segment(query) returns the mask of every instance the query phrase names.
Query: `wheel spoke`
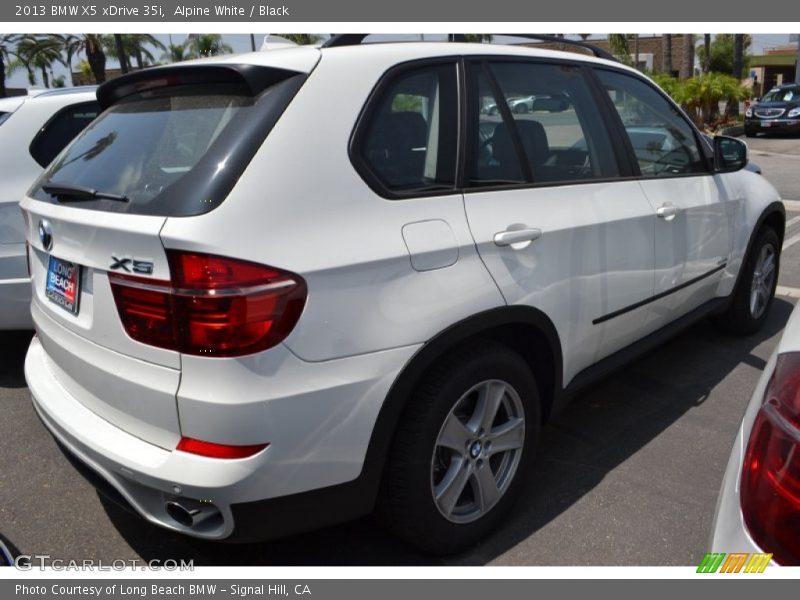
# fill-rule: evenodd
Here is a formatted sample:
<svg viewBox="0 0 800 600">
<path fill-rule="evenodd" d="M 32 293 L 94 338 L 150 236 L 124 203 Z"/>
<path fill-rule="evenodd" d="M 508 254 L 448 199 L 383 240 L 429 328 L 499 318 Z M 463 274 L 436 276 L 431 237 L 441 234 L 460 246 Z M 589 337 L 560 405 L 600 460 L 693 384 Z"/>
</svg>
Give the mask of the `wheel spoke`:
<svg viewBox="0 0 800 600">
<path fill-rule="evenodd" d="M 481 387 L 475 409 L 468 426 L 473 432 L 479 432 L 481 429 L 486 432 L 490 431 L 500 405 L 505 394 L 505 384 L 495 381 L 489 381 Z"/>
<path fill-rule="evenodd" d="M 476 502 L 481 512 L 486 512 L 495 504 L 500 495 L 496 480 L 487 461 L 480 467 L 475 470 L 472 480 L 474 482 L 473 489 L 475 496 Z"/>
<path fill-rule="evenodd" d="M 445 475 L 442 480 L 434 489 L 434 497 L 441 510 L 446 516 L 450 516 L 458 501 L 462 494 L 471 474 L 471 468 L 465 468 L 464 460 L 460 457 L 455 457 L 451 462 Z"/>
<path fill-rule="evenodd" d="M 764 260 L 761 266 L 760 271 L 762 280 L 766 279 L 773 272 L 775 267 L 774 260 L 774 255 L 770 254 Z"/>
<path fill-rule="evenodd" d="M 466 425 L 452 412 L 446 420 L 436 445 L 451 449 L 459 453 L 464 452 L 471 434 Z"/>
<path fill-rule="evenodd" d="M 496 454 L 520 448 L 524 445 L 525 434 L 524 419 L 520 418 L 514 418 L 503 424 L 491 430 L 487 440 L 491 443 L 490 454 Z"/>
</svg>

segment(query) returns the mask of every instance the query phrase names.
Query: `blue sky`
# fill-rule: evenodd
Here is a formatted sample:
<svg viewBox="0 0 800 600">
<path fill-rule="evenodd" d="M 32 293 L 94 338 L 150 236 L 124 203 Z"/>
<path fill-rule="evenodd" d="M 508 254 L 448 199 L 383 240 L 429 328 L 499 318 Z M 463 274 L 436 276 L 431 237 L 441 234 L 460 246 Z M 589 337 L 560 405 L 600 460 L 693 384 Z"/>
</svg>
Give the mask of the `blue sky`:
<svg viewBox="0 0 800 600">
<path fill-rule="evenodd" d="M 750 53 L 757 54 L 763 53 L 764 48 L 786 45 L 789 39 L 789 33 L 785 34 L 759 34 L 753 35 L 753 46 Z M 236 53 L 249 52 L 251 47 L 249 34 L 227 34 L 223 36 L 225 42 L 231 46 Z M 27 87 L 27 80 L 25 70 L 18 70 L 8 78 L 6 84 L 10 87 Z M 66 68 L 56 64 L 53 70 L 55 75 L 64 75 L 69 83 Z M 173 43 L 182 43 L 186 38 L 186 34 L 173 34 L 172 39 Z M 154 36 L 166 46 L 169 42 L 170 36 L 165 34 L 158 34 Z M 257 48 L 259 47 L 266 33 L 255 34 Z M 116 62 L 109 59 L 107 66 L 112 69 L 117 66 Z M 441 36 L 429 34 L 424 37 L 431 40 Z M 414 36 L 394 36 L 408 38 Z M 158 59 L 158 50 L 154 54 Z M 36 83 L 41 84 L 40 79 Z"/>
</svg>

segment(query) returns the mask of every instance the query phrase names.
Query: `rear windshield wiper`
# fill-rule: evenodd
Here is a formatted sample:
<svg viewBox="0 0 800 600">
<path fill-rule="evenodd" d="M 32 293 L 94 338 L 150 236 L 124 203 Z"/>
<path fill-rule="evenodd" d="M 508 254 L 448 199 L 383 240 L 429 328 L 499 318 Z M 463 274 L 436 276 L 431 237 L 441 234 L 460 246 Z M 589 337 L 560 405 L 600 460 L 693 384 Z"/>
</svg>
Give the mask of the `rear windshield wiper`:
<svg viewBox="0 0 800 600">
<path fill-rule="evenodd" d="M 68 184 L 50 183 L 42 186 L 43 191 L 57 198 L 60 202 L 79 201 L 86 201 L 100 199 L 104 199 L 123 202 L 130 202 L 127 196 L 105 192 L 82 186 Z"/>
</svg>

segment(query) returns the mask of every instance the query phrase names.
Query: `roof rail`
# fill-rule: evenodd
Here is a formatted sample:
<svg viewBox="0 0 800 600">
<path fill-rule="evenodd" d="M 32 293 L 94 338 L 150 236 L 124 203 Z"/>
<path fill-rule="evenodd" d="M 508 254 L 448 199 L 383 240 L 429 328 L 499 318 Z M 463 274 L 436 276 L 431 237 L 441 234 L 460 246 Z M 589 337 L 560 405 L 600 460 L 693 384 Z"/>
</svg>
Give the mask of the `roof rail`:
<svg viewBox="0 0 800 600">
<path fill-rule="evenodd" d="M 572 40 L 551 35 L 535 34 L 501 34 L 505 36 L 536 40 L 549 43 L 563 44 L 581 48 L 590 52 L 596 57 L 616 62 L 620 62 L 617 58 L 607 51 L 597 46 L 583 41 Z M 320 47 L 325 48 L 358 45 L 362 43 L 370 34 L 334 34 Z M 453 42 L 466 42 L 466 34 L 448 34 L 448 41 Z"/>
</svg>

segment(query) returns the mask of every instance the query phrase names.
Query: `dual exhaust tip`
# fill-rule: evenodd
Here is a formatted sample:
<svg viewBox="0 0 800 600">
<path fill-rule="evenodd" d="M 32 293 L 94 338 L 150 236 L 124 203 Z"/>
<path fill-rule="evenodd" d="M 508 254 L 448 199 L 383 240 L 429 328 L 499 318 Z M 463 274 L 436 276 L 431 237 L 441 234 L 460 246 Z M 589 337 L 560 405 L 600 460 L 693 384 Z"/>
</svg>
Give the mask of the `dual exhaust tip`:
<svg viewBox="0 0 800 600">
<path fill-rule="evenodd" d="M 166 502 L 164 506 L 166 512 L 174 521 L 183 526 L 189 528 L 195 528 L 215 517 L 221 517 L 220 511 L 214 505 L 183 499 L 174 499 Z"/>
</svg>

